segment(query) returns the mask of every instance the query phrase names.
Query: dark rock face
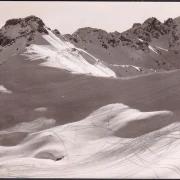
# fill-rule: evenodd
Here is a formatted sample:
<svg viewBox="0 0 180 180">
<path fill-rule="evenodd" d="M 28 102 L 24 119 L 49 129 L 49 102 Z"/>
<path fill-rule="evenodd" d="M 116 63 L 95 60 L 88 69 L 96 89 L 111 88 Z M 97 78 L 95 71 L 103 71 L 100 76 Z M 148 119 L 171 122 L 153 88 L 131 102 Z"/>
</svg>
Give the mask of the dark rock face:
<svg viewBox="0 0 180 180">
<path fill-rule="evenodd" d="M 174 22 L 172 18 L 168 18 L 164 23 L 164 25 L 169 26 L 171 26 L 173 23 Z"/>
<path fill-rule="evenodd" d="M 150 33 L 151 33 L 152 37 L 154 38 L 158 38 L 161 36 L 159 35 L 164 35 L 168 33 L 168 30 L 166 26 L 158 20 L 155 18 L 150 18 L 146 20 L 142 25 L 144 29 L 144 30 Z"/>
<path fill-rule="evenodd" d="M 142 49 L 143 51 L 147 49 L 148 45 L 148 43 L 144 41 L 145 42 L 137 41 L 136 43 L 138 46 L 137 50 L 138 49 Z"/>
<path fill-rule="evenodd" d="M 99 44 L 102 48 L 108 49 L 110 47 L 117 47 L 119 45 L 120 41 L 120 33 L 116 31 L 112 33 L 109 33 L 103 30 L 95 28 L 85 27 L 87 28 L 83 28 L 79 29 L 74 33 L 72 35 L 66 34 L 65 37 L 71 41 L 76 43 L 80 42 L 85 45 L 87 43 L 95 43 Z"/>
<path fill-rule="evenodd" d="M 170 18 L 166 21 L 162 23 L 157 19 L 154 17 L 146 19 L 142 24 L 138 23 L 134 23 L 132 27 L 128 30 L 124 32 L 120 33 L 116 31 L 111 33 L 109 33 L 103 30 L 95 28 L 88 27 L 79 29 L 71 35 L 65 35 L 65 37 L 73 43 L 78 44 L 79 42 L 82 46 L 86 47 L 87 43 L 100 45 L 103 48 L 107 49 L 112 47 L 113 48 L 120 46 L 128 46 L 137 50 L 147 51 L 149 50 L 148 46 L 154 39 L 158 39 L 162 36 L 167 35 L 171 31 L 169 26 L 173 27 L 175 30 L 176 26 L 177 25 L 173 23 L 174 19 Z M 174 41 L 178 42 L 179 38 L 178 40 L 179 35 L 177 33 L 173 33 L 172 36 Z M 143 40 L 143 42 L 139 41 L 139 39 Z"/>
<path fill-rule="evenodd" d="M 141 23 L 134 23 L 132 27 L 132 28 L 137 27 L 141 25 Z"/>
<path fill-rule="evenodd" d="M 60 32 L 56 29 L 52 30 L 57 34 L 60 34 Z"/>
<path fill-rule="evenodd" d="M 170 30 L 168 26 L 168 24 L 172 23 L 172 19 L 167 19 L 169 20 L 165 23 L 161 23 L 157 18 L 153 17 L 146 20 L 142 24 L 138 23 L 134 23 L 133 27 L 130 29 L 124 32 L 120 33 L 116 31 L 112 33 L 109 33 L 103 30 L 89 27 L 79 29 L 74 33 L 72 35 L 68 35 L 67 38 L 68 39 L 73 42 L 77 43 L 82 42 L 80 43 L 85 45 L 87 43 L 93 43 L 100 44 L 103 48 L 107 49 L 111 47 L 116 47 L 120 45 L 126 46 L 130 46 L 131 48 L 144 50 L 148 50 L 148 45 L 153 39 L 157 39 L 164 35 L 168 34 Z M 145 42 L 139 42 L 138 38 L 139 39 L 141 39 Z M 178 37 L 173 38 L 176 40 L 177 38 Z"/>
<path fill-rule="evenodd" d="M 37 29 L 39 33 L 41 33 L 50 34 L 48 32 L 44 27 L 38 26 L 38 29 Z"/>
<path fill-rule="evenodd" d="M 128 36 L 122 35 L 120 37 L 121 42 L 122 41 L 132 42 L 132 40 L 128 38 L 126 37 Z"/>
<path fill-rule="evenodd" d="M 32 24 L 30 23 L 35 22 L 37 23 L 39 27 L 44 27 L 45 25 L 43 21 L 39 18 L 35 16 L 29 16 L 25 18 L 11 19 L 7 21 L 6 22 L 4 27 L 10 26 L 14 26 L 18 24 L 19 24 L 23 27 L 27 27 L 25 26 Z"/>
<path fill-rule="evenodd" d="M 152 18 L 147 18 L 149 19 L 145 20 L 143 24 L 153 24 L 158 23 L 156 24 L 161 24 L 161 22 L 154 17 L 150 17 Z"/>
<path fill-rule="evenodd" d="M 11 19 L 7 21 L 6 20 L 5 27 L 12 25 L 15 25 L 21 22 L 21 21 L 20 17 L 19 19 Z"/>
<path fill-rule="evenodd" d="M 45 25 L 43 21 L 39 18 L 35 16 L 30 16 L 25 18 L 25 22 L 28 24 L 31 22 L 36 22 L 38 24 L 37 29 L 38 32 L 48 34 L 48 32 L 44 27 Z"/>
<path fill-rule="evenodd" d="M 126 34 L 117 32 L 117 31 L 110 33 L 107 32 L 103 30 L 94 28 L 87 27 L 87 28 L 78 29 L 76 32 L 71 35 L 65 35 L 66 38 L 73 42 L 77 43 L 81 42 L 85 47 L 85 44 L 90 43 L 94 43 L 99 44 L 102 48 L 107 49 L 111 48 L 115 48 L 121 45 L 124 46 L 130 46 L 131 48 L 140 49 L 141 46 L 138 44 L 134 43 L 131 37 L 130 37 Z M 136 41 L 138 41 L 137 38 Z M 145 46 L 144 44 L 143 47 Z"/>
<path fill-rule="evenodd" d="M 4 46 L 3 47 L 11 44 L 21 37 L 28 37 L 28 41 L 34 40 L 33 39 L 32 35 L 36 33 L 34 32 L 45 33 L 43 34 L 48 34 L 48 31 L 46 30 L 44 22 L 39 18 L 35 16 L 29 16 L 25 18 L 11 19 L 7 21 L 2 29 L 0 29 L 0 46 Z M 15 37 L 11 37 L 5 34 L 9 31 L 13 31 L 13 28 L 17 28 L 15 27 L 18 26 L 20 25 L 21 28 Z"/>
<path fill-rule="evenodd" d="M 154 17 L 150 18 L 149 18 L 142 23 L 143 24 L 135 23 L 132 28 L 122 33 L 122 34 L 126 36 L 127 39 L 130 39 L 136 42 L 135 45 L 135 46 L 138 45 L 138 49 L 142 49 L 142 43 L 136 41 L 137 37 L 138 39 L 142 39 L 144 42 L 149 43 L 154 39 L 157 39 L 164 35 L 168 34 L 170 30 L 168 26 L 163 23 L 162 23 Z M 147 49 L 147 45 L 145 44 L 144 43 L 144 48 Z M 167 21 L 170 22 L 171 20 Z"/>
<path fill-rule="evenodd" d="M 1 46 L 5 46 L 9 44 L 11 44 L 16 41 L 13 39 L 11 39 L 6 36 L 4 36 L 0 35 L 0 44 Z"/>
</svg>

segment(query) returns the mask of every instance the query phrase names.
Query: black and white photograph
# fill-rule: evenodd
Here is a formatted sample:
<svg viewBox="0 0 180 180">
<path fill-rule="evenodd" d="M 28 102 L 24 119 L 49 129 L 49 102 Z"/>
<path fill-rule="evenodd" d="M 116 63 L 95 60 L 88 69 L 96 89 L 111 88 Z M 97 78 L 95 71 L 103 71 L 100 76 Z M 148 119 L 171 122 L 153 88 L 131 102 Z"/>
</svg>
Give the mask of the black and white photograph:
<svg viewBox="0 0 180 180">
<path fill-rule="evenodd" d="M 0 1 L 0 149 L 0 178 L 69 178 L 76 179 L 80 178 L 87 179 L 149 179 L 169 178 L 176 179 L 180 178 L 180 2 L 139 2 L 67 1 Z"/>
</svg>

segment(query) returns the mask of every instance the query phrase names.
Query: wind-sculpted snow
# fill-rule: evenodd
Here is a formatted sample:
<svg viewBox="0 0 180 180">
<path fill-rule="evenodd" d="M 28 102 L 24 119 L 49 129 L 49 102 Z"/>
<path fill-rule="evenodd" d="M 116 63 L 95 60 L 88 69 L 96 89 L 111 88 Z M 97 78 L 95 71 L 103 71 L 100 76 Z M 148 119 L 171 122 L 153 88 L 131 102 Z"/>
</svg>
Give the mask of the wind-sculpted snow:
<svg viewBox="0 0 180 180">
<path fill-rule="evenodd" d="M 137 109 L 133 109 L 123 104 L 117 103 L 104 106 L 94 111 L 86 118 L 77 122 L 67 124 L 51 128 L 24 136 L 20 143 L 13 147 L 0 146 L 1 153 L 0 160 L 1 169 L 0 170 L 1 177 L 6 177 L 8 172 L 8 177 L 43 177 L 98 178 L 131 178 L 135 177 L 152 178 L 166 177 L 166 174 L 161 173 L 163 169 L 168 173 L 173 172 L 175 176 L 180 177 L 180 171 L 178 167 L 172 163 L 178 164 L 178 159 L 174 159 L 177 155 L 179 147 L 179 122 L 170 125 L 160 129 L 158 129 L 159 120 L 164 121 L 171 118 L 176 119 L 178 114 L 167 111 L 141 112 Z M 14 133 L 19 130 L 14 127 Z"/>
<path fill-rule="evenodd" d="M 59 38 L 55 36 L 52 32 L 48 30 L 49 34 L 50 35 L 43 35 L 43 38 L 51 45 L 37 45 L 33 44 L 29 47 L 27 47 L 27 52 L 23 53 L 31 60 L 36 60 L 43 59 L 46 61 L 40 64 L 43 66 L 47 66 L 64 69 L 69 71 L 73 73 L 87 74 L 89 75 L 107 77 L 116 77 L 116 74 L 109 68 L 104 65 L 95 58 L 91 55 L 91 58 L 92 56 L 94 60 L 93 64 L 86 61 L 81 55 L 81 51 L 85 53 L 87 53 L 86 52 L 78 48 L 78 49 L 73 46 L 73 45 L 66 41 L 63 41 Z"/>
<path fill-rule="evenodd" d="M 57 120 L 51 119 L 49 119 L 42 117 L 38 118 L 37 119 L 32 121 L 33 122 L 25 122 L 18 124 L 13 127 L 6 129 L 2 131 L 0 131 L 0 134 L 6 134 L 16 132 L 32 132 L 30 133 L 34 132 L 41 130 L 43 130 L 45 128 L 50 128 L 54 126 L 56 121 Z"/>
<path fill-rule="evenodd" d="M 127 79 L 115 78 L 109 78 L 71 74 L 54 68 L 41 66 L 31 61 L 25 61 L 23 56 L 14 56 L 12 60 L 4 64 L 1 68 L 0 82 L 12 92 L 11 96 L 3 93 L 0 96 L 1 127 L 0 132 L 0 177 L 26 177 L 93 178 L 166 178 L 168 173 L 172 178 L 180 176 L 179 165 L 179 152 L 179 98 L 180 87 L 179 78 L 179 71 L 159 73 Z"/>
</svg>

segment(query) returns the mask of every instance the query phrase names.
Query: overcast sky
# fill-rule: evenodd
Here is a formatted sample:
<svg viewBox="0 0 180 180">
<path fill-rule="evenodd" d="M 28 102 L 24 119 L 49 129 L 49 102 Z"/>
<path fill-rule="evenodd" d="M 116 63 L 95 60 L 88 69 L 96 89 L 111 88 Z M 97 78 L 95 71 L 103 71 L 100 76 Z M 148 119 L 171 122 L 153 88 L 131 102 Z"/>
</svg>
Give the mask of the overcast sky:
<svg viewBox="0 0 180 180">
<path fill-rule="evenodd" d="M 150 17 L 155 17 L 162 22 L 170 17 L 174 18 L 180 16 L 180 2 L 56 2 L 41 2 L 43 1 L 35 2 L 26 2 L 20 1 L 10 2 L 0 1 L 0 28 L 4 25 L 7 20 L 14 18 L 22 18 L 30 15 L 34 15 L 42 19 L 46 25 L 52 29 L 56 28 L 63 34 L 68 33 L 72 33 L 79 28 L 86 27 L 91 27 L 103 29 L 109 32 L 117 31 L 121 32 L 131 27 L 133 23 L 137 22 L 141 23 L 145 20 Z"/>
</svg>

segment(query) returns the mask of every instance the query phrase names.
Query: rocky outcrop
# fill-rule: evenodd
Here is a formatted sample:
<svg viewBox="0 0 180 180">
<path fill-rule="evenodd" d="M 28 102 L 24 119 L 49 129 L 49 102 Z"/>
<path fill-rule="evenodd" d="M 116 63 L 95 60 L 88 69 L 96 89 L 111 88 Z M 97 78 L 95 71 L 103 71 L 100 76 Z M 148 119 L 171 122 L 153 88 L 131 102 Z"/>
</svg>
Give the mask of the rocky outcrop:
<svg viewBox="0 0 180 180">
<path fill-rule="evenodd" d="M 5 27 L 13 25 L 13 26 L 21 22 L 21 21 L 20 17 L 19 19 L 11 19 L 7 21 L 6 22 L 4 26 Z"/>
<path fill-rule="evenodd" d="M 164 23 L 165 26 L 171 26 L 174 22 L 172 18 L 168 18 Z"/>
<path fill-rule="evenodd" d="M 139 38 L 149 43 L 153 40 L 151 39 L 157 39 L 162 36 L 168 33 L 169 32 L 169 28 L 158 20 L 156 18 L 152 17 L 144 21 L 141 25 L 135 26 L 132 28 L 122 33 L 124 34 L 130 38 Z"/>
<path fill-rule="evenodd" d="M 48 34 L 48 31 L 46 30 L 44 22 L 39 18 L 35 16 L 29 16 L 25 18 L 11 19 L 7 21 L 0 31 L 0 46 L 4 47 L 5 46 L 10 45 L 16 41 L 16 39 L 18 39 L 22 37 L 28 37 L 26 38 L 30 41 L 33 40 L 33 34 L 36 32 L 44 34 Z M 15 32 L 17 33 L 14 33 Z"/>
<path fill-rule="evenodd" d="M 51 32 L 54 32 L 56 34 L 60 34 L 60 32 L 56 29 L 55 29 Z"/>
<path fill-rule="evenodd" d="M 147 45 L 144 41 L 144 43 L 139 42 L 139 41 L 137 38 L 129 36 L 128 33 L 120 33 L 116 31 L 114 32 L 109 33 L 105 31 L 100 29 L 87 27 L 88 28 L 83 28 L 79 29 L 71 35 L 70 34 L 66 34 L 65 37 L 70 41 L 75 44 L 83 44 L 83 46 L 86 46 L 87 43 L 92 44 L 90 43 L 96 44 L 100 46 L 105 49 L 114 48 L 118 47 L 119 46 L 128 46 L 131 48 L 137 49 L 141 49 L 142 47 L 143 52 L 146 48 L 147 50 Z"/>
<path fill-rule="evenodd" d="M 136 23 L 129 29 L 121 33 L 116 31 L 109 33 L 105 31 L 100 29 L 87 27 L 79 29 L 71 35 L 69 34 L 65 35 L 66 39 L 67 39 L 76 46 L 85 50 L 99 58 L 105 59 L 108 63 L 113 61 L 118 64 L 120 62 L 124 64 L 128 63 L 140 66 L 146 66 L 147 63 L 150 68 L 165 69 L 163 70 L 175 69 L 180 67 L 179 59 L 178 55 L 180 50 L 180 17 L 175 19 L 169 18 L 163 23 L 154 17 L 146 19 L 142 24 Z M 169 61 L 170 53 L 175 60 Z M 142 57 L 143 61 L 139 61 Z M 167 58 L 166 54 L 167 52 Z"/>
<path fill-rule="evenodd" d="M 142 25 L 143 29 L 148 32 L 153 36 L 151 37 L 157 38 L 161 35 L 164 35 L 168 33 L 168 29 L 165 25 L 155 18 L 153 17 L 154 18 L 150 18 L 145 21 Z"/>
<path fill-rule="evenodd" d="M 110 47 L 117 47 L 121 45 L 124 46 L 129 46 L 132 48 L 136 49 L 140 49 L 144 51 L 148 49 L 148 45 L 153 39 L 157 39 L 164 35 L 168 34 L 170 30 L 171 29 L 167 26 L 171 23 L 172 23 L 172 19 L 167 20 L 167 22 L 163 23 L 162 23 L 158 20 L 156 18 L 152 17 L 144 21 L 142 24 L 138 23 L 134 23 L 134 24 L 132 28 L 126 31 L 121 33 L 117 32 L 109 33 L 103 30 L 89 27 L 79 29 L 74 33 L 71 35 L 65 35 L 66 38 L 72 42 L 77 44 L 80 43 L 84 44 L 91 43 L 100 44 L 103 48 L 107 49 Z M 138 38 L 143 40 L 143 42 L 139 42 Z"/>
<path fill-rule="evenodd" d="M 134 23 L 132 27 L 132 28 L 137 27 L 141 25 L 141 23 Z"/>
</svg>

